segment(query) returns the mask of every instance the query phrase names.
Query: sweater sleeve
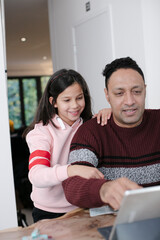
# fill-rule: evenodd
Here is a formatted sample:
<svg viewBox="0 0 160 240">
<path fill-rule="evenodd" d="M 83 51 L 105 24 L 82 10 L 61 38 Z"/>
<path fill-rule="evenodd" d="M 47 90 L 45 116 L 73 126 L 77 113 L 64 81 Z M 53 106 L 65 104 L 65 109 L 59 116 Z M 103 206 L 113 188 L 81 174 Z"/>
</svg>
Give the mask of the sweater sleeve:
<svg viewBox="0 0 160 240">
<path fill-rule="evenodd" d="M 99 142 L 97 138 L 97 134 L 95 132 L 95 128 L 96 120 L 92 120 L 88 121 L 81 126 L 76 133 L 72 141 L 71 146 L 69 158 L 69 164 L 76 164 L 92 166 L 98 168 L 99 162 Z M 67 199 L 70 203 L 79 207 L 89 208 L 94 207 L 98 207 L 104 205 L 104 204 L 101 200 L 99 192 L 102 185 L 107 180 L 103 179 L 87 179 L 77 176 L 71 177 L 64 181 L 62 185 L 63 185 L 64 191 Z"/>
<path fill-rule="evenodd" d="M 59 184 L 63 181 L 68 178 L 67 169 L 68 165 L 61 166 L 60 164 L 54 164 L 54 166 L 51 166 L 50 161 L 51 155 L 53 151 L 53 137 L 51 136 L 47 127 L 39 125 L 36 125 L 35 129 L 34 129 L 28 133 L 26 140 L 30 151 L 29 168 L 29 179 L 33 186 L 41 188 L 54 186 L 55 185 Z"/>
<path fill-rule="evenodd" d="M 29 175 L 28 176 L 30 181 L 35 187 L 42 188 L 51 187 L 61 183 L 63 183 L 61 182 L 68 178 L 67 171 L 67 169 L 68 165 L 61 166 L 61 165 L 56 164 L 56 165 L 52 167 L 49 167 L 42 165 L 39 164 L 35 166 L 29 171 Z"/>
<path fill-rule="evenodd" d="M 88 179 L 82 178 L 78 176 L 74 176 L 76 177 L 71 177 L 66 180 L 62 183 L 65 195 L 67 200 L 72 204 L 79 207 L 86 208 L 90 208 L 103 206 L 104 204 L 101 200 L 99 192 L 101 187 L 106 181 L 105 179 Z"/>
</svg>

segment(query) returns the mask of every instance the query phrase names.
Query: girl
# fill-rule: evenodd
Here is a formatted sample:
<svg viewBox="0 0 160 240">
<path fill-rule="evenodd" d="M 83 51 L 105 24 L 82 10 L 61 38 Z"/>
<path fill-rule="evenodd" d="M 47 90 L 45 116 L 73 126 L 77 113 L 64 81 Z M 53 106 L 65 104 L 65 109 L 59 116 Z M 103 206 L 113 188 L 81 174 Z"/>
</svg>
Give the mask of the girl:
<svg viewBox="0 0 160 240">
<path fill-rule="evenodd" d="M 70 145 L 73 136 L 81 124 L 92 117 L 91 108 L 91 103 L 89 91 L 86 82 L 80 74 L 73 70 L 62 69 L 53 74 L 48 83 L 41 99 L 33 122 L 27 129 L 25 133 L 28 146 L 30 151 L 29 166 L 29 179 L 32 184 L 32 189 L 31 198 L 34 204 L 33 212 L 32 214 L 34 222 L 44 219 L 56 218 L 76 208 L 66 201 L 62 186 L 62 181 L 69 177 L 77 175 L 87 178 L 103 178 L 103 174 L 95 168 L 84 166 L 80 166 L 76 165 L 72 166 L 67 164 Z M 102 115 L 104 115 L 104 120 L 108 115 L 110 118 L 110 109 L 106 115 L 105 110 Z M 100 120 L 101 112 L 98 115 L 98 121 Z"/>
</svg>

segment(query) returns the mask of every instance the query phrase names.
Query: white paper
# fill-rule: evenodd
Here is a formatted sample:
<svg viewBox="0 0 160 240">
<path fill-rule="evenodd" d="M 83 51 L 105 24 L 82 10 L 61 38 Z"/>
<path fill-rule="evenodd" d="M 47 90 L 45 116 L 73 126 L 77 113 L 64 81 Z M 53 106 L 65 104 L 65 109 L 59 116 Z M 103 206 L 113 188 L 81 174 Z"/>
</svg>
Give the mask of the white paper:
<svg viewBox="0 0 160 240">
<path fill-rule="evenodd" d="M 116 214 L 117 212 L 118 211 L 114 211 L 109 205 L 105 205 L 107 206 L 104 206 L 96 208 L 90 208 L 89 211 L 91 217 L 98 216 L 98 215 L 111 214 Z"/>
</svg>

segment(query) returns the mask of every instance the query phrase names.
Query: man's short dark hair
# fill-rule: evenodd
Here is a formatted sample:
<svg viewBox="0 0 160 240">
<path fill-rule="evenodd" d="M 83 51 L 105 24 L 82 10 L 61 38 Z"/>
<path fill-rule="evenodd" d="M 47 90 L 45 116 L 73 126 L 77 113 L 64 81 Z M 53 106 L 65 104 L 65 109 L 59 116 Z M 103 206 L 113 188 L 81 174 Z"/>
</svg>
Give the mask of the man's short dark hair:
<svg viewBox="0 0 160 240">
<path fill-rule="evenodd" d="M 132 69 L 138 72 L 142 77 L 145 83 L 144 75 L 143 72 L 136 62 L 137 61 L 135 61 L 129 57 L 124 57 L 126 58 L 122 58 L 116 59 L 110 63 L 106 65 L 104 70 L 103 71 L 103 75 L 105 78 L 105 85 L 107 89 L 108 87 L 108 81 L 110 77 L 112 74 L 113 73 L 119 69 Z"/>
</svg>

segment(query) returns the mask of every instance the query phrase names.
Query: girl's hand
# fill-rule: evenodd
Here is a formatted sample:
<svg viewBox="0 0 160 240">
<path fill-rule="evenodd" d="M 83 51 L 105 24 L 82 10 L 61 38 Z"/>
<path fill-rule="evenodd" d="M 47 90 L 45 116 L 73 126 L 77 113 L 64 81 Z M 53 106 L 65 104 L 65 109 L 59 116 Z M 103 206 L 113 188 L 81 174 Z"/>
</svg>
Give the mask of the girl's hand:
<svg viewBox="0 0 160 240">
<path fill-rule="evenodd" d="M 98 112 L 98 113 L 93 116 L 93 118 L 97 117 L 97 123 L 100 124 L 101 124 L 101 126 L 107 125 L 107 124 L 108 119 L 110 119 L 112 111 L 111 108 L 105 108 L 103 109 Z"/>
<path fill-rule="evenodd" d="M 99 179 L 103 179 L 104 177 L 104 176 L 97 168 L 93 167 L 84 166 L 80 165 L 69 165 L 67 169 L 68 173 L 68 177 L 77 176 L 79 176 L 87 179 L 94 178 Z"/>
</svg>

